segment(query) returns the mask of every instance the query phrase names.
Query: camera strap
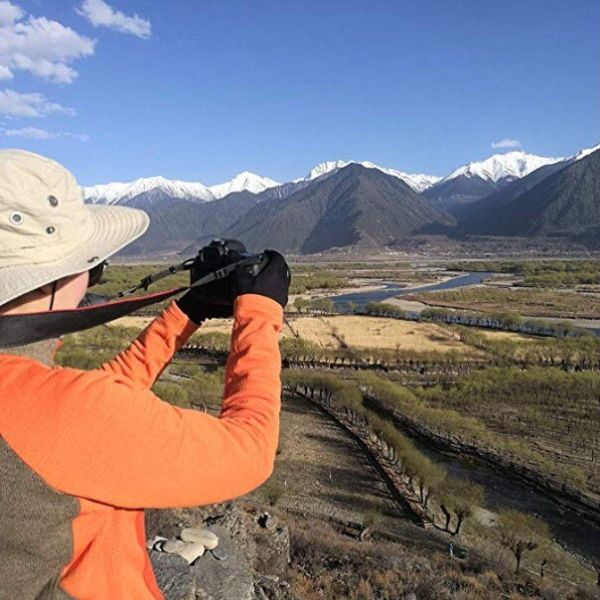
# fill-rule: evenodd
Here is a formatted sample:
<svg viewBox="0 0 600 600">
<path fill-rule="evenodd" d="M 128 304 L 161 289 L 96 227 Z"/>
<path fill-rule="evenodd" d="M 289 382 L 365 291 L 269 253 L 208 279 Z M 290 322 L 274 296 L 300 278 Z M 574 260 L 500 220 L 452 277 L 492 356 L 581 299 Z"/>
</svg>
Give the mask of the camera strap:
<svg viewBox="0 0 600 600">
<path fill-rule="evenodd" d="M 183 270 L 190 270 L 193 259 L 184 262 L 144 278 L 136 285 L 118 294 L 116 298 L 102 303 L 79 307 L 74 309 L 50 311 L 17 315 L 8 315 L 0 316 L 0 348 L 8 348 L 32 343 L 91 328 L 116 319 L 148 306 L 158 303 L 187 290 L 203 286 L 226 277 L 239 267 L 255 266 L 257 274 L 263 268 L 268 260 L 265 256 L 252 256 L 233 263 L 205 275 L 190 285 L 130 298 L 124 298 L 141 289 L 147 290 L 151 284 L 167 276 Z"/>
</svg>

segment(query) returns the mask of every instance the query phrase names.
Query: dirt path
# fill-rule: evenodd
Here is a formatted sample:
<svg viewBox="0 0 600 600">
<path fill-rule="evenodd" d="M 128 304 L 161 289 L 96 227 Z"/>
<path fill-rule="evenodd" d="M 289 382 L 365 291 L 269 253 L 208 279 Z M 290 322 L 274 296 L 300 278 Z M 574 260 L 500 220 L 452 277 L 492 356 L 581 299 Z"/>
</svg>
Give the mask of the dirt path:
<svg viewBox="0 0 600 600">
<path fill-rule="evenodd" d="M 284 491 L 277 507 L 283 509 L 288 508 L 348 521 L 361 522 L 366 512 L 374 510 L 383 516 L 397 518 L 406 516 L 391 495 L 375 467 L 357 441 L 309 400 L 291 398 L 286 395 L 283 399 L 280 450 L 272 480 L 275 484 L 284 486 Z"/>
<path fill-rule="evenodd" d="M 313 403 L 308 400 L 286 396 L 283 399 L 281 418 L 281 437 L 280 448 L 271 482 L 284 490 L 277 504 L 277 508 L 284 511 L 289 510 L 295 513 L 303 513 L 308 517 L 324 517 L 345 522 L 362 523 L 365 514 L 375 510 L 379 519 L 374 529 L 400 541 L 427 546 L 445 552 L 447 543 L 439 533 L 415 525 L 411 514 L 394 500 L 378 470 L 358 441 Z M 260 497 L 260 490 L 254 493 Z"/>
</svg>

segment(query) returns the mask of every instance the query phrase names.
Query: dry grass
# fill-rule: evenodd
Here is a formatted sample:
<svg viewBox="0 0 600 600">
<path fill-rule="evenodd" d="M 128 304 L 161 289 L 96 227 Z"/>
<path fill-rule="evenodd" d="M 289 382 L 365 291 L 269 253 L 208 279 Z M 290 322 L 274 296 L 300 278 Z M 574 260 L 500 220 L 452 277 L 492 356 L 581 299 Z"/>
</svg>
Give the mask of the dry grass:
<svg viewBox="0 0 600 600">
<path fill-rule="evenodd" d="M 115 320 L 108 325 L 112 325 L 126 327 L 134 327 L 140 330 L 144 329 L 155 317 L 138 316 L 126 316 Z M 217 332 L 230 334 L 232 321 L 229 319 L 216 319 L 205 322 L 199 330 L 202 333 L 210 333 Z"/>
<path fill-rule="evenodd" d="M 340 336 L 350 347 L 361 348 L 375 348 L 407 350 L 417 352 L 429 352 L 472 351 L 472 349 L 458 339 L 457 335 L 445 327 L 429 323 L 418 323 L 374 317 L 350 316 L 338 316 L 334 317 L 295 319 L 291 326 L 304 338 L 327 348 L 340 348 Z"/>
<path fill-rule="evenodd" d="M 489 330 L 485 329 L 477 329 L 477 332 L 484 336 L 486 338 L 493 340 L 502 340 L 518 342 L 531 342 L 541 339 L 533 336 L 511 332 Z"/>
<path fill-rule="evenodd" d="M 419 323 L 375 317 L 349 316 L 321 317 L 306 316 L 293 319 L 282 331 L 282 338 L 294 337 L 295 332 L 303 338 L 326 348 L 339 349 L 342 345 L 342 340 L 351 347 L 360 348 L 371 348 L 394 349 L 418 352 L 447 352 L 454 351 L 473 354 L 473 349 L 459 340 L 457 334 L 442 326 L 430 323 Z M 198 333 L 205 334 L 217 332 L 229 334 L 231 330 L 231 320 L 220 319 L 209 321 L 202 326 Z M 144 328 L 152 319 L 148 317 L 127 316 L 114 321 L 115 325 L 140 328 Z"/>
<path fill-rule="evenodd" d="M 486 312 L 504 313 L 508 311 L 534 317 L 581 318 L 592 319 L 600 318 L 600 298 L 593 295 L 582 294 L 572 291 L 560 291 L 536 288 L 518 289 L 501 288 L 493 286 L 475 286 L 458 290 L 431 292 L 412 295 L 406 295 L 406 299 L 421 301 L 429 305 Z"/>
<path fill-rule="evenodd" d="M 421 600 L 497 600 L 503 598 L 518 600 L 529 598 L 548 600 L 590 600 L 596 596 L 593 588 L 584 589 L 564 584 L 549 576 L 542 580 L 534 574 L 524 572 L 518 577 L 512 573 L 512 563 L 505 565 L 498 558 L 497 546 L 490 561 L 475 551 L 469 550 L 467 560 L 450 559 L 444 554 L 422 548 L 418 549 L 382 540 L 374 542 L 361 542 L 342 534 L 329 524 L 315 520 L 293 520 L 288 516 L 285 521 L 290 530 L 292 563 L 286 576 L 294 593 L 304 600 L 400 600 L 411 596 Z"/>
</svg>

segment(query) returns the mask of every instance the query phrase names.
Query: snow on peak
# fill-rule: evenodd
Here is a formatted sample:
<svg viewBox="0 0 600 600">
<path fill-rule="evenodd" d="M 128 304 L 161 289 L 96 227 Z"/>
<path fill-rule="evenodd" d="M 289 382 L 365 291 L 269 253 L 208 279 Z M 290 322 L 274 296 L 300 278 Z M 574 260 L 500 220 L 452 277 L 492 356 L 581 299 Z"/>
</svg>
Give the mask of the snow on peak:
<svg viewBox="0 0 600 600">
<path fill-rule="evenodd" d="M 354 161 L 335 160 L 337 161 L 328 161 L 320 163 L 317 165 L 304 177 L 294 180 L 294 182 L 307 181 L 311 181 L 326 174 L 330 174 L 348 165 Z"/>
<path fill-rule="evenodd" d="M 167 179 L 161 176 L 137 179 L 132 182 L 117 182 L 81 188 L 86 202 L 104 204 L 112 204 L 133 198 L 143 193 L 154 193 L 161 192 L 171 197 L 176 198 L 199 201 L 209 201 L 221 198 L 232 192 L 247 191 L 255 194 L 280 184 L 270 179 L 262 177 L 246 171 L 241 173 L 230 181 L 210 187 L 198 182 L 190 182 Z"/>
<path fill-rule="evenodd" d="M 240 173 L 230 181 L 220 184 L 212 186 L 209 188 L 214 198 L 218 199 L 234 192 L 247 191 L 254 194 L 257 194 L 267 189 L 281 185 L 279 183 L 269 178 L 260 176 L 250 172 L 245 171 Z"/>
<path fill-rule="evenodd" d="M 145 178 L 140 178 L 130 182 L 116 182 L 86 187 L 81 188 L 86 201 L 93 203 L 112 204 L 135 197 L 143 193 L 155 191 L 164 193 L 171 197 L 185 199 L 194 199 L 204 201 L 212 200 L 213 196 L 208 187 L 198 182 L 189 182 L 177 180 L 170 180 L 160 176 Z"/>
<path fill-rule="evenodd" d="M 556 163 L 564 160 L 564 158 L 544 157 L 539 156 L 520 151 L 513 151 L 503 154 L 497 154 L 479 162 L 472 162 L 457 169 L 445 178 L 444 181 L 450 180 L 460 176 L 469 178 L 474 177 L 478 177 L 485 180 L 490 180 L 494 182 L 507 178 L 515 179 L 523 177 L 545 165 Z"/>
<path fill-rule="evenodd" d="M 580 160 L 585 157 L 600 149 L 600 144 L 597 145 L 590 148 L 584 149 L 581 150 L 572 157 L 573 160 L 576 161 Z"/>
<path fill-rule="evenodd" d="M 352 164 L 358 164 L 366 168 L 375 169 L 402 180 L 414 190 L 420 192 L 430 187 L 439 181 L 441 177 L 431 175 L 419 174 L 410 174 L 394 169 L 381 167 L 369 161 L 349 161 L 338 160 L 324 162 L 317 165 L 304 177 L 294 180 L 294 183 L 310 181 L 322 176 L 332 174 L 340 169 Z"/>
</svg>

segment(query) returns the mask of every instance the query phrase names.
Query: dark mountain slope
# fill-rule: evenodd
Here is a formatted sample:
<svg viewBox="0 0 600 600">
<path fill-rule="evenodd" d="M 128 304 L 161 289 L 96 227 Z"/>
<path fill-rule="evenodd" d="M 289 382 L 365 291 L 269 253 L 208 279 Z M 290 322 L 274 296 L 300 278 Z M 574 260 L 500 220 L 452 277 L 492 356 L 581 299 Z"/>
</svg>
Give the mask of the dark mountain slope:
<svg viewBox="0 0 600 600">
<path fill-rule="evenodd" d="M 256 249 L 270 247 L 289 252 L 314 253 L 338 247 L 381 248 L 387 244 L 411 234 L 428 225 L 453 225 L 453 219 L 414 191 L 402 181 L 377 170 L 351 164 L 322 181 L 317 180 L 312 185 L 285 198 L 271 200 L 257 205 L 249 211 L 232 227 L 227 230 L 224 235 L 241 239 L 249 248 Z"/>
<path fill-rule="evenodd" d="M 453 213 L 457 220 L 461 229 L 470 233 L 478 233 L 483 232 L 484 224 L 488 222 L 490 215 L 497 211 L 550 176 L 568 166 L 573 161 L 565 161 L 541 167 L 521 179 L 517 179 L 512 181 L 498 190 L 470 204 L 457 206 Z"/>
<path fill-rule="evenodd" d="M 526 236 L 565 235 L 572 237 L 585 235 L 594 229 L 600 227 L 600 151 L 596 151 L 588 156 L 560 170 L 489 214 L 481 224 L 478 232 L 494 235 Z"/>
<path fill-rule="evenodd" d="M 125 205 L 145 209 L 150 217 L 150 226 L 146 233 L 138 240 L 123 250 L 122 254 L 137 255 L 162 251 L 179 251 L 197 240 L 210 240 L 218 236 L 263 198 L 249 192 L 240 192 L 228 195 L 222 199 L 205 202 L 191 201 L 168 197 L 156 200 L 149 206 L 142 194 L 123 203 Z"/>
<path fill-rule="evenodd" d="M 472 203 L 502 188 L 509 183 L 509 180 L 502 180 L 496 183 L 476 176 L 470 177 L 462 175 L 446 181 L 442 181 L 427 189 L 422 193 L 426 198 L 439 205 L 444 209 L 453 213 L 462 206 Z"/>
</svg>

